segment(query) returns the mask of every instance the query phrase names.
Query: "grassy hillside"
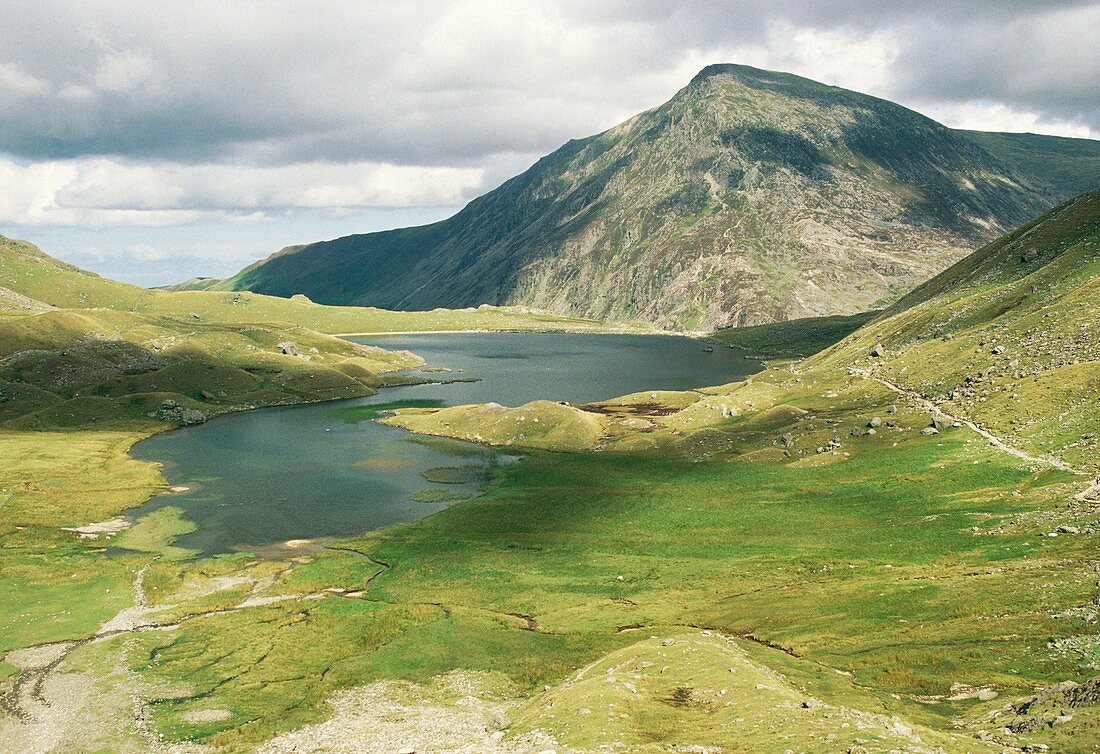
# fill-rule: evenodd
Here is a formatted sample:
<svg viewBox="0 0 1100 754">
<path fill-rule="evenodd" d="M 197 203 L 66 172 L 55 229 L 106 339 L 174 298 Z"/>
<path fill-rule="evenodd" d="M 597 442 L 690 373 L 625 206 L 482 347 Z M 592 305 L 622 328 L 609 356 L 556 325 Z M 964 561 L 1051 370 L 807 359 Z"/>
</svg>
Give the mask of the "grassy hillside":
<svg viewBox="0 0 1100 754">
<path fill-rule="evenodd" d="M 714 65 L 705 69 L 670 101 L 598 135 L 571 141 L 445 221 L 426 226 L 353 236 L 285 249 L 218 285 L 285 296 L 302 293 L 319 302 L 412 309 L 492 303 L 534 306 L 568 316 L 640 320 L 668 328 L 701 329 L 854 313 L 877 308 L 1053 203 L 1046 184 L 983 149 L 973 139 L 893 103 L 791 75 L 734 65 Z"/>
<path fill-rule="evenodd" d="M 1093 191 L 1066 203 L 981 250 L 913 291 L 866 328 L 807 362 L 807 366 L 842 364 L 856 365 L 921 394 L 950 410 L 960 412 L 1019 446 L 1092 467 L 1097 467 L 1096 403 L 1100 396 L 1100 246 L 1100 191 Z M 880 359 L 869 355 L 876 342 L 884 346 Z"/>
<path fill-rule="evenodd" d="M 1086 681 L 1100 666 L 1091 607 L 1100 596 L 1092 573 L 1097 499 L 1100 350 L 1100 191 L 1068 202 L 981 250 L 920 288 L 847 338 L 808 360 L 737 383 L 682 393 L 645 393 L 594 406 L 556 408 L 574 415 L 545 417 L 553 427 L 590 418 L 601 430 L 571 461 L 538 455 L 538 480 L 507 478 L 499 494 L 509 502 L 540 506 L 527 527 L 553 553 L 563 548 L 549 531 L 584 527 L 609 550 L 584 558 L 609 581 L 617 568 L 631 587 L 608 589 L 615 626 L 639 626 L 642 634 L 665 621 L 720 630 L 786 652 L 785 668 L 839 670 L 878 699 L 892 698 L 911 720 L 963 727 L 1005 746 L 1045 744 L 1060 752 L 1091 752 L 1100 740 L 1100 711 L 1089 691 L 1072 703 L 1060 681 Z M 388 422 L 439 435 L 476 436 L 491 444 L 545 446 L 546 433 L 531 430 L 537 403 L 518 409 L 493 409 L 491 422 L 481 422 L 478 407 L 404 411 Z M 568 712 L 547 711 L 540 721 L 572 740 L 599 741 L 599 729 L 636 742 L 651 733 L 647 721 L 659 720 L 667 742 L 698 728 L 635 696 L 625 728 L 602 717 L 578 728 Z M 585 598 L 528 578 L 525 589 L 547 589 L 556 597 L 516 599 L 512 608 L 538 617 L 541 626 L 598 620 Z M 686 685 L 683 707 L 714 710 L 714 684 Z M 753 728 L 750 746 L 769 751 L 768 735 L 791 732 L 775 723 Z M 535 547 L 527 568 L 567 569 Z M 553 696 L 555 708 L 589 704 L 589 692 L 577 687 L 577 700 Z M 1045 686 L 1041 704 L 1005 703 Z M 646 507 L 652 516 L 634 530 L 625 521 Z M 372 548 L 383 560 L 397 555 L 394 545 Z M 801 559 L 792 574 L 782 552 Z M 679 587 L 673 574 L 679 564 L 687 570 Z M 622 490 L 607 490 L 610 478 L 620 479 Z M 729 745 L 716 733 L 704 743 Z M 533 473 L 530 459 L 515 474 Z M 665 663 L 648 653 L 632 657 Z M 663 559 L 649 556 L 667 545 Z"/>
<path fill-rule="evenodd" d="M 0 651 L 67 638 L 80 639 L 131 602 L 134 573 L 157 556 L 179 556 L 168 543 L 187 526 L 169 515 L 127 535 L 118 557 L 105 557 L 101 538 L 117 532 L 114 517 L 167 487 L 154 464 L 136 463 L 125 454 L 134 442 L 174 426 L 201 422 L 217 414 L 268 405 L 369 395 L 388 381 L 401 379 L 388 374 L 423 364 L 415 355 L 366 347 L 298 326 L 253 317 L 250 324 L 227 324 L 238 317 L 227 304 L 211 301 L 201 316 L 182 315 L 191 305 L 92 275 L 52 259 L 29 245 L 0 238 L 0 276 L 5 294 L 0 300 L 0 518 Z M 0 707 L 18 716 L 21 708 L 4 693 Z M 16 667 L 0 663 L 0 677 L 7 677 Z M 288 302 L 278 302 L 273 310 L 292 311 Z M 19 732 L 42 743 L 41 732 Z M 13 750 L 31 751 L 29 742 Z"/>
<path fill-rule="evenodd" d="M 731 347 L 739 348 L 767 359 L 802 358 L 812 355 L 844 338 L 878 315 L 877 310 L 850 315 L 799 319 L 763 325 L 721 329 L 711 334 L 709 339 Z"/>
<path fill-rule="evenodd" d="M 30 243 L 0 237 L 0 313 L 25 309 L 14 297 L 4 295 L 4 290 L 32 300 L 39 309 L 44 305 L 66 309 L 106 309 L 177 318 L 189 323 L 224 324 L 283 323 L 327 333 L 350 333 L 459 330 L 580 330 L 631 329 L 630 325 L 609 324 L 574 318 L 565 318 L 527 310 L 487 307 L 475 310 L 442 310 L 419 312 L 391 312 L 374 308 L 321 306 L 301 297 L 287 299 L 244 292 L 183 291 L 149 290 L 103 278 L 54 259 Z"/>
<path fill-rule="evenodd" d="M 1041 179 L 1053 188 L 1053 196 L 1060 202 L 1086 192 L 1100 188 L 1100 140 L 1062 137 L 1027 133 L 995 133 L 975 131 L 964 131 L 964 133 L 988 151 L 1023 172 Z"/>
</svg>

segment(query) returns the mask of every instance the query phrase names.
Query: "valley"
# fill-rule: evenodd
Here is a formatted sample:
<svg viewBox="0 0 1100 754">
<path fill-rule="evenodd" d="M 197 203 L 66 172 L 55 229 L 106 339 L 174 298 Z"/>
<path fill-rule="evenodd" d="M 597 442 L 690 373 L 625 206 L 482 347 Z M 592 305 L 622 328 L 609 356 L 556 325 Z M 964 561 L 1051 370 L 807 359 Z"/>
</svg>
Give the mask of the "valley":
<svg viewBox="0 0 1100 754">
<path fill-rule="evenodd" d="M 652 350 L 648 335 L 432 335 L 366 339 L 367 345 L 268 321 L 261 326 L 136 312 L 119 287 L 90 307 L 7 314 L 0 324 L 9 353 L 4 362 L 2 509 L 4 709 L 0 732 L 22 751 L 596 751 L 610 743 L 628 751 L 858 751 L 871 752 L 1094 751 L 1099 735 L 1096 558 L 1097 384 L 1100 194 L 1092 192 L 1035 219 L 861 322 L 826 321 L 732 334 L 749 353 L 775 347 L 763 372 L 726 346 L 687 341 L 660 361 L 667 376 L 574 339 L 616 338 L 624 349 Z M 323 437 L 362 417 L 373 432 L 416 431 L 431 450 L 462 456 L 446 466 L 401 472 L 446 494 L 428 498 L 426 518 L 274 548 L 205 545 L 188 512 L 189 479 L 127 454 L 136 441 L 200 413 L 373 394 L 375 398 L 241 415 L 250 421 L 297 411 L 318 417 L 292 426 Z M 99 282 L 58 265 L 57 284 L 18 288 L 24 259 L 11 255 L 8 287 L 31 301 L 76 302 Z M 224 456 L 276 431 L 258 426 L 223 440 Z M 556 370 L 569 360 L 609 381 L 594 388 Z M 450 379 L 490 369 L 483 381 L 400 387 L 412 378 Z M 231 320 L 225 292 L 208 292 L 210 320 Z M 162 436 L 166 442 L 234 425 L 236 417 Z M 363 447 L 381 481 L 398 459 Z M 148 514 L 106 525 L 170 486 Z M 794 359 L 809 343 L 840 339 L 812 356 Z M 270 543 L 289 530 L 272 514 Z M 483 463 L 499 453 L 523 457 L 518 463 Z M 101 327 L 73 340 L 74 323 Z M 257 295 L 250 307 L 284 306 Z M 171 358 L 185 348 L 187 371 Z"/>
</svg>

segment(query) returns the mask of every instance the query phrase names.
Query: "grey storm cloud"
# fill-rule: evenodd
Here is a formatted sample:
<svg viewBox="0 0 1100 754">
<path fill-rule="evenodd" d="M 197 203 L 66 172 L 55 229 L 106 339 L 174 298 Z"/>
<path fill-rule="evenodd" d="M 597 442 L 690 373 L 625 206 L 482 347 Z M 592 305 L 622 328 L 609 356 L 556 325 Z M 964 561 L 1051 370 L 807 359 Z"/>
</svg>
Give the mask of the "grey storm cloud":
<svg viewBox="0 0 1100 754">
<path fill-rule="evenodd" d="M 1100 132 L 1100 3 L 1063 0 L 863 2 L 822 1 L 670 2 L 647 0 L 612 2 L 233 2 L 80 2 L 28 3 L 0 1 L 0 151 L 26 162 L 100 156 L 185 163 L 212 162 L 271 166 L 306 161 L 373 161 L 411 165 L 482 166 L 495 155 L 543 153 L 570 137 L 586 135 L 667 98 L 706 62 L 746 62 L 784 68 L 921 107 L 976 102 L 996 103 L 1043 121 L 1072 123 Z"/>
</svg>

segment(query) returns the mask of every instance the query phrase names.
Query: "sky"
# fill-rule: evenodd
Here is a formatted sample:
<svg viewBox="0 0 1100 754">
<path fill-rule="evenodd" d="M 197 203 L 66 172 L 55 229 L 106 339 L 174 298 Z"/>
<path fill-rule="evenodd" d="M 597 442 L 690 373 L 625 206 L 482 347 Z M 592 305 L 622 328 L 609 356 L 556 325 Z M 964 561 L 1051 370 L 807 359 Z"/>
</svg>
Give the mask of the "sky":
<svg viewBox="0 0 1100 754">
<path fill-rule="evenodd" d="M 0 234 L 32 241 L 54 256 L 111 277 L 143 285 L 167 284 L 198 275 L 224 276 L 284 246 L 442 219 L 568 140 L 596 133 L 667 100 L 707 63 L 730 62 L 782 70 L 900 102 L 950 126 L 1100 138 L 1100 0 L 742 0 L 537 0 L 264 0 L 0 1 Z"/>
</svg>

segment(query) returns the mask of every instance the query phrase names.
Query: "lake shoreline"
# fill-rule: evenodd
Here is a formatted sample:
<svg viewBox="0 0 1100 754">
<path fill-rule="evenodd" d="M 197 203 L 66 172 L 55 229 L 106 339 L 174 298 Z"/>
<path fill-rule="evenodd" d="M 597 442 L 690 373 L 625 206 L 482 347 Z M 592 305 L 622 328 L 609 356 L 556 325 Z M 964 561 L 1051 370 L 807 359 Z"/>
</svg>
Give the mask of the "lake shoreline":
<svg viewBox="0 0 1100 754">
<path fill-rule="evenodd" d="M 408 350 L 423 359 L 422 367 L 393 373 L 393 381 L 370 394 L 239 408 L 219 414 L 235 414 L 234 422 L 213 421 L 179 432 L 165 431 L 138 441 L 130 449 L 131 458 L 161 464 L 163 488 L 130 512 L 143 515 L 167 504 L 184 505 L 186 518 L 200 526 L 200 533 L 181 537 L 180 544 L 207 553 L 265 547 L 296 539 L 342 538 L 423 519 L 458 501 L 418 501 L 411 496 L 432 486 L 419 475 L 424 469 L 470 465 L 491 466 L 510 450 L 484 447 L 472 454 L 469 443 L 458 443 L 459 447 L 422 441 L 428 438 L 372 421 L 349 424 L 336 420 L 323 404 L 352 407 L 403 400 L 439 399 L 452 406 L 495 402 L 518 405 L 541 398 L 576 404 L 612 398 L 638 390 L 691 389 L 742 378 L 763 368 L 759 361 L 745 358 L 730 348 L 714 354 L 700 349 L 697 340 L 675 335 L 635 333 L 417 332 L 405 342 L 391 343 L 394 333 L 376 336 L 389 349 Z M 184 485 L 200 480 L 202 491 L 183 499 L 163 495 L 169 485 Z M 450 367 L 463 378 L 438 380 L 415 369 Z M 482 494 L 478 484 L 469 496 Z"/>
</svg>

